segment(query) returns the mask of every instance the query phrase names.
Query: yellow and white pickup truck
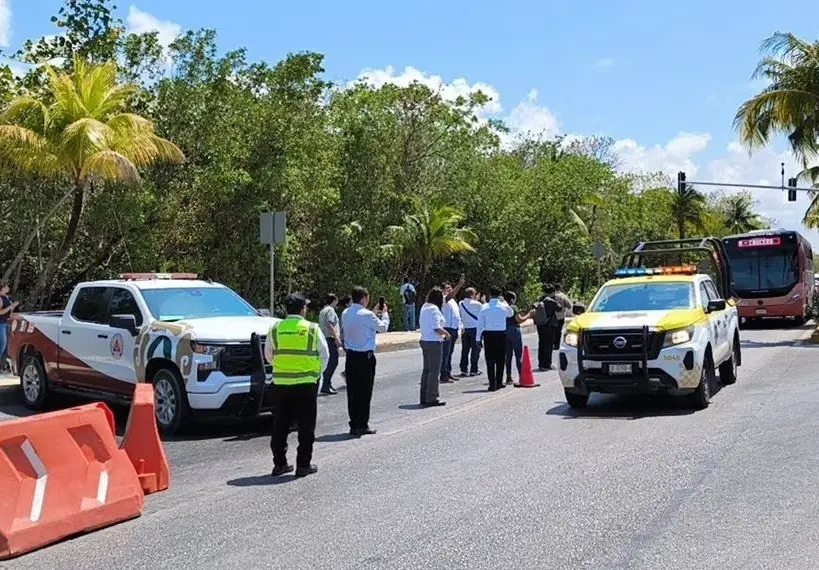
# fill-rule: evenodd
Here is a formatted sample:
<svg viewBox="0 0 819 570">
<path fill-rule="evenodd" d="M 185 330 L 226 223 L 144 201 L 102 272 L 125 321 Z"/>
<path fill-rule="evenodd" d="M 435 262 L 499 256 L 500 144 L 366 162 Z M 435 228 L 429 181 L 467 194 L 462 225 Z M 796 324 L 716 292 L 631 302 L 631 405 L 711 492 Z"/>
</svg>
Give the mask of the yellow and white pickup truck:
<svg viewBox="0 0 819 570">
<path fill-rule="evenodd" d="M 568 404 L 574 408 L 585 407 L 591 393 L 666 393 L 688 397 L 693 407 L 701 409 L 709 405 L 718 372 L 722 384 L 734 384 L 741 361 L 738 312 L 730 290 L 730 269 L 726 259 L 720 259 L 721 249 L 713 250 L 711 241 L 683 240 L 701 242 L 690 249 L 709 251 L 720 270 L 718 283 L 694 265 L 635 267 L 644 250 L 623 267 L 615 271 L 615 277 L 600 288 L 586 312 L 569 323 L 563 333 L 559 357 L 559 375 Z M 676 242 L 648 242 L 639 246 L 680 244 Z M 667 252 L 668 248 L 654 251 Z"/>
</svg>

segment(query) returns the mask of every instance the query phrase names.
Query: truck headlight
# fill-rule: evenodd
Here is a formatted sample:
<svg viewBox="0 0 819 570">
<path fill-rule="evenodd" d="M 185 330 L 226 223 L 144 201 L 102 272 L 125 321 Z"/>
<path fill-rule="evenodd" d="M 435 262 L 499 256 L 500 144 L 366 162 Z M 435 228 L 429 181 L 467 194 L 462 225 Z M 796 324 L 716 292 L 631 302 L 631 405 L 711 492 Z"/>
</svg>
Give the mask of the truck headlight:
<svg viewBox="0 0 819 570">
<path fill-rule="evenodd" d="M 692 341 L 695 331 L 695 327 L 687 327 L 685 328 L 666 332 L 664 343 L 664 347 L 673 346 L 682 344 Z"/>
<path fill-rule="evenodd" d="M 569 346 L 575 347 L 578 346 L 579 340 L 579 334 L 574 332 L 567 332 L 564 336 L 564 343 Z"/>
<path fill-rule="evenodd" d="M 210 362 L 202 362 L 198 364 L 198 368 L 200 371 L 213 370 L 217 369 L 219 365 L 219 357 L 224 350 L 224 347 L 215 345 L 201 344 L 193 342 L 192 346 L 194 353 L 212 357 L 211 358 Z"/>
</svg>

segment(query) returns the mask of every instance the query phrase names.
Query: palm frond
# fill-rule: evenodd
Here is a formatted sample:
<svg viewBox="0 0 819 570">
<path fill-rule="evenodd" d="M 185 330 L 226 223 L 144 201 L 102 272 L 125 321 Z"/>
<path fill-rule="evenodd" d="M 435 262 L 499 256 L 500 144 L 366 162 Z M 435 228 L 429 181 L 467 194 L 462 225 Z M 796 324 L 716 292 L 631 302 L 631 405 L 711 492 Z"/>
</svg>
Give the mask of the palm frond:
<svg viewBox="0 0 819 570">
<path fill-rule="evenodd" d="M 137 168 L 128 158 L 117 152 L 108 150 L 104 150 L 96 153 L 89 157 L 85 162 L 80 174 L 83 179 L 98 179 L 134 183 L 139 181 L 140 177 Z"/>
</svg>

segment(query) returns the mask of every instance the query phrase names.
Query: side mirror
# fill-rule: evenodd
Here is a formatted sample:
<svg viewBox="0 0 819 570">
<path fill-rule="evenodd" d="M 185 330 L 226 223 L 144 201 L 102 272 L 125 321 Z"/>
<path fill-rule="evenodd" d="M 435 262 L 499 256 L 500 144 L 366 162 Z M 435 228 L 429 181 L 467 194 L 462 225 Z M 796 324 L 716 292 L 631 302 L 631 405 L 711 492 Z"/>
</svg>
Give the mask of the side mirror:
<svg viewBox="0 0 819 570">
<path fill-rule="evenodd" d="M 708 313 L 725 310 L 726 306 L 726 302 L 723 298 L 718 300 L 713 300 L 708 303 L 706 311 Z"/>
<path fill-rule="evenodd" d="M 572 313 L 576 316 L 583 314 L 586 310 L 586 307 L 582 304 L 577 303 L 579 304 L 574 304 L 572 311 Z"/>
<path fill-rule="evenodd" d="M 258 310 L 257 308 L 257 314 L 260 316 L 264 317 L 268 317 L 272 316 L 271 313 L 270 309 L 263 308 L 259 308 Z"/>
<path fill-rule="evenodd" d="M 136 322 L 136 317 L 133 315 L 112 315 L 109 322 L 109 327 L 127 330 L 132 336 L 136 336 L 138 332 Z"/>
</svg>

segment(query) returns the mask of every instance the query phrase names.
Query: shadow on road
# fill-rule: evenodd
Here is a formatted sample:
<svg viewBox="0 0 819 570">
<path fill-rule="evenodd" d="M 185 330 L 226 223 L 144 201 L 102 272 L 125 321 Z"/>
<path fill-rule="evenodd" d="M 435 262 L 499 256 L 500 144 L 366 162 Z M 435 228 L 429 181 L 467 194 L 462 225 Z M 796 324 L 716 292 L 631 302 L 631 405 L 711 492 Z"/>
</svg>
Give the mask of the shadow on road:
<svg viewBox="0 0 819 570">
<path fill-rule="evenodd" d="M 230 486 L 239 487 L 266 486 L 280 485 L 297 480 L 293 474 L 277 477 L 276 478 L 269 474 L 266 475 L 244 477 L 230 480 L 226 483 Z"/>
<path fill-rule="evenodd" d="M 740 330 L 787 330 L 802 329 L 807 330 L 816 326 L 815 325 L 812 320 L 804 324 L 799 324 L 792 320 L 771 318 L 772 319 L 764 319 L 760 321 L 747 321 L 740 326 Z"/>
<path fill-rule="evenodd" d="M 416 403 L 417 404 L 402 404 L 398 406 L 399 409 L 404 410 L 420 410 L 425 408 L 420 404 Z"/>
<path fill-rule="evenodd" d="M 685 398 L 665 395 L 624 395 L 620 396 L 612 395 L 592 394 L 586 409 L 574 409 L 564 402 L 555 402 L 557 405 L 547 411 L 547 415 L 561 416 L 565 419 L 615 419 L 634 420 L 652 417 L 675 416 L 689 415 L 695 412 L 688 404 Z M 718 384 L 713 387 L 712 399 L 723 389 L 722 385 Z"/>
<path fill-rule="evenodd" d="M 317 442 L 332 443 L 346 441 L 354 439 L 358 439 L 358 437 L 350 434 L 349 432 L 343 432 L 345 433 L 330 434 L 319 436 L 315 438 L 316 443 Z"/>
</svg>

